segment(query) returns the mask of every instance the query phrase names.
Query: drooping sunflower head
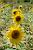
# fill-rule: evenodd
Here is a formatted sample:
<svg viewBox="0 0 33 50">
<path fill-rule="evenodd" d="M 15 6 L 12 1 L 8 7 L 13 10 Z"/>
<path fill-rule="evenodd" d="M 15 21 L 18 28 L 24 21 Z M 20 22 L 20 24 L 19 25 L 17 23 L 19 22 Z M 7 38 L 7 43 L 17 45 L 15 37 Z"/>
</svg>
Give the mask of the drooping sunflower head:
<svg viewBox="0 0 33 50">
<path fill-rule="evenodd" d="M 18 26 L 13 26 L 9 28 L 9 31 L 7 31 L 5 36 L 7 40 L 9 40 L 13 45 L 17 45 L 20 41 L 24 39 L 25 35 L 24 31 L 23 33 L 23 27 L 22 29 Z"/>
<path fill-rule="evenodd" d="M 24 16 L 21 10 L 19 9 L 13 9 L 12 13 L 13 21 L 18 24 L 21 24 L 19 23 L 23 22 L 24 18 Z"/>
<path fill-rule="evenodd" d="M 19 5 L 19 8 L 22 9 L 22 5 Z"/>
</svg>

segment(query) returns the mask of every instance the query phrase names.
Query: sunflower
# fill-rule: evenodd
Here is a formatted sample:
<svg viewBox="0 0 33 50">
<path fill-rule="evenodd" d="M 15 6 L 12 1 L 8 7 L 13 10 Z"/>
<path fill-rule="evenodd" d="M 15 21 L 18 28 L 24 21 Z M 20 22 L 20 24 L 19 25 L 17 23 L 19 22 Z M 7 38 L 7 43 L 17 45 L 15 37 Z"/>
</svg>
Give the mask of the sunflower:
<svg viewBox="0 0 33 50">
<path fill-rule="evenodd" d="M 17 45 L 20 41 L 24 39 L 25 35 L 24 31 L 23 33 L 23 27 L 22 29 L 18 26 L 13 26 L 9 28 L 9 31 L 7 31 L 4 37 L 8 40 L 10 40 L 8 41 L 14 45 Z"/>
<path fill-rule="evenodd" d="M 12 15 L 15 16 L 20 13 L 18 12 L 21 10 L 17 9 L 13 9 L 12 11 Z"/>
<path fill-rule="evenodd" d="M 24 18 L 24 16 L 21 10 L 19 9 L 13 9 L 12 12 L 12 17 L 14 22 L 18 24 L 21 24 L 19 23 L 23 22 Z"/>
<path fill-rule="evenodd" d="M 19 5 L 20 10 L 22 7 L 22 5 Z"/>
</svg>

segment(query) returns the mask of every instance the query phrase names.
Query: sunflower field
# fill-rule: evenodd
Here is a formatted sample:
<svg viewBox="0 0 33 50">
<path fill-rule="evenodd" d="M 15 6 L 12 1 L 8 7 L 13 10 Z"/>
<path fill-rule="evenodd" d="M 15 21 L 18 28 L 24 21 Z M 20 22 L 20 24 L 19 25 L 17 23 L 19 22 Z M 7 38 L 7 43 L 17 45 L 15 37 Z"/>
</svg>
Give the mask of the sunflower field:
<svg viewBox="0 0 33 50">
<path fill-rule="evenodd" d="M 0 0 L 0 50 L 33 50 L 33 0 Z"/>
</svg>

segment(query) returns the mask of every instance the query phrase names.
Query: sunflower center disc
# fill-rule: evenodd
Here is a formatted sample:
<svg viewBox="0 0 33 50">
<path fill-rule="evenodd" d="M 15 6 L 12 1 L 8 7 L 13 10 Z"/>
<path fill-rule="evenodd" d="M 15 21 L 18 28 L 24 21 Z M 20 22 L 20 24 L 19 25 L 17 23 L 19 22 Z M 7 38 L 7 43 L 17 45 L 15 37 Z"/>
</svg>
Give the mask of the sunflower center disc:
<svg viewBox="0 0 33 50">
<path fill-rule="evenodd" d="M 14 11 L 16 12 L 13 12 L 15 15 L 17 11 Z"/>
<path fill-rule="evenodd" d="M 12 33 L 12 38 L 17 39 L 19 36 L 19 31 L 18 30 L 14 30 Z"/>
<path fill-rule="evenodd" d="M 19 16 L 18 17 L 17 15 L 16 20 L 18 23 L 21 19 L 21 17 Z"/>
</svg>

